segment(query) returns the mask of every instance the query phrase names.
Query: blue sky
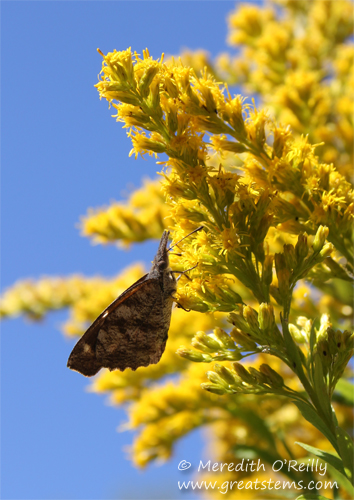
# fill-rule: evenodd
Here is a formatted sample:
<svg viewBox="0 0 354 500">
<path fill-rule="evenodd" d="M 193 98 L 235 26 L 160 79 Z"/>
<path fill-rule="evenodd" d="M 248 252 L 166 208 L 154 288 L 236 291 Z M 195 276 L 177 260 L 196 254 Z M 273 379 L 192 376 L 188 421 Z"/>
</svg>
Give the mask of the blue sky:
<svg viewBox="0 0 354 500">
<path fill-rule="evenodd" d="M 121 199 L 132 186 L 138 187 L 144 176 L 153 177 L 157 169 L 154 161 L 129 158 L 130 143 L 121 127 L 110 115 L 106 102 L 100 101 L 94 85 L 101 66 L 101 58 L 96 51 L 97 46 L 104 52 L 131 48 L 140 53 L 147 46 L 154 57 L 160 57 L 161 52 L 177 54 L 183 47 L 207 49 L 214 55 L 225 49 L 226 16 L 233 8 L 235 2 L 223 1 L 91 1 L 63 2 L 3 1 L 1 5 L 2 79 L 1 105 L 2 135 L 2 290 L 22 278 L 70 274 L 74 273 L 112 275 L 136 260 L 150 262 L 157 247 L 154 242 L 134 246 L 129 253 L 112 247 L 92 246 L 88 240 L 80 237 L 76 224 L 87 209 Z M 179 461 L 185 459 L 195 465 L 205 456 L 201 433 L 196 433 L 180 442 L 170 462 L 160 466 L 152 465 L 143 472 L 133 469 L 123 449 L 132 441 L 132 433 L 117 433 L 115 428 L 127 418 L 122 410 L 108 406 L 103 398 L 87 392 L 88 380 L 67 369 L 66 362 L 73 344 L 59 333 L 59 325 L 65 320 L 66 312 L 52 314 L 39 325 L 17 319 L 2 323 L 1 356 L 1 433 L 2 499 L 105 499 L 194 498 L 193 494 L 179 493 L 176 482 L 191 477 L 176 470 Z"/>
</svg>

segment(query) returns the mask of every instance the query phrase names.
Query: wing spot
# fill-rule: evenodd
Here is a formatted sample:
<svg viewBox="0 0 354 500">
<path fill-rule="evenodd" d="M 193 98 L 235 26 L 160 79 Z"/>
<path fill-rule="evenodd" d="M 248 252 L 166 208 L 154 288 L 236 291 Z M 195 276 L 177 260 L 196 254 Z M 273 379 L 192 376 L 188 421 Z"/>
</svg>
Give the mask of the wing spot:
<svg viewBox="0 0 354 500">
<path fill-rule="evenodd" d="M 84 352 L 86 353 L 88 352 L 92 352 L 92 348 L 91 347 L 89 344 L 85 343 L 83 347 Z"/>
<path fill-rule="evenodd" d="M 102 318 L 106 318 L 104 317 L 108 316 L 109 312 L 110 311 L 106 311 L 102 316 Z"/>
</svg>

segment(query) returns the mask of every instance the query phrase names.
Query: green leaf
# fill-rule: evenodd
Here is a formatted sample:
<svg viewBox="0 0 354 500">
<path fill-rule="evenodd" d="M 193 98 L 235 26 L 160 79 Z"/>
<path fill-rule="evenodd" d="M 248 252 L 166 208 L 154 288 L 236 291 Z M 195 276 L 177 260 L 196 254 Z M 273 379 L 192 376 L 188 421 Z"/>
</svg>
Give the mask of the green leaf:
<svg viewBox="0 0 354 500">
<path fill-rule="evenodd" d="M 289 358 L 296 368 L 295 368 L 297 373 L 299 371 L 303 373 L 302 363 L 300 355 L 301 350 L 300 349 L 295 342 L 289 331 L 287 322 L 282 317 L 282 327 L 284 340 L 287 353 Z"/>
<path fill-rule="evenodd" d="M 314 320 L 311 326 L 310 339 L 310 353 L 311 367 L 311 371 L 312 381 L 314 377 L 314 371 L 313 360 L 315 343 L 316 339 L 315 320 Z"/>
<path fill-rule="evenodd" d="M 336 427 L 336 436 L 339 448 L 339 451 L 343 461 L 344 468 L 346 475 L 353 485 L 353 481 L 354 461 L 353 459 L 354 455 L 354 450 L 353 443 L 351 438 L 345 430 L 340 427 Z"/>
<path fill-rule="evenodd" d="M 354 489 L 352 485 L 346 476 L 342 460 L 337 456 L 324 451 L 305 444 L 303 443 L 295 442 L 309 452 L 312 453 L 320 458 L 322 463 L 326 463 L 331 476 L 340 486 L 346 490 L 348 494 L 354 498 Z"/>
<path fill-rule="evenodd" d="M 305 403 L 301 401 L 293 401 L 300 411 L 303 417 L 321 432 L 329 441 L 338 453 L 338 447 L 337 442 L 330 430 L 326 425 L 320 418 L 316 412 L 312 407 Z"/>
<path fill-rule="evenodd" d="M 348 406 L 352 406 L 354 403 L 354 386 L 352 383 L 345 379 L 342 378 L 337 382 L 335 390 L 335 395 L 334 399 L 339 402 Z"/>
<path fill-rule="evenodd" d="M 235 457 L 242 459 L 243 458 L 248 459 L 246 458 L 258 459 L 271 465 L 272 465 L 278 460 L 284 460 L 278 453 L 269 451 L 269 449 L 262 448 L 255 446 L 241 445 L 233 447 Z M 296 473 L 292 470 L 289 471 L 287 466 L 283 464 L 283 468 L 279 472 L 290 478 L 290 479 L 294 481 L 298 481 L 298 477 Z"/>
<path fill-rule="evenodd" d="M 324 413 L 325 414 L 331 416 L 332 411 L 330 405 L 330 401 L 328 395 L 324 377 L 322 364 L 320 356 L 318 352 L 313 356 L 314 362 L 314 377 L 313 381 L 315 390 L 318 397 L 318 401 Z"/>
<path fill-rule="evenodd" d="M 334 409 L 332 405 L 331 404 L 332 419 L 335 426 L 338 426 L 339 425 L 338 422 L 336 414 Z"/>
<path fill-rule="evenodd" d="M 328 471 L 330 474 L 331 478 L 332 478 L 337 482 L 339 486 L 346 490 L 346 492 L 352 497 L 350 498 L 354 498 L 354 489 L 352 485 L 346 476 L 342 474 L 328 463 Z M 333 490 L 334 493 L 337 490 Z"/>
<path fill-rule="evenodd" d="M 300 445 L 302 447 L 307 451 L 313 454 L 326 462 L 330 464 L 342 474 L 344 475 L 345 473 L 342 460 L 337 456 L 331 454 L 322 450 L 300 442 L 296 442 L 296 444 Z"/>
</svg>

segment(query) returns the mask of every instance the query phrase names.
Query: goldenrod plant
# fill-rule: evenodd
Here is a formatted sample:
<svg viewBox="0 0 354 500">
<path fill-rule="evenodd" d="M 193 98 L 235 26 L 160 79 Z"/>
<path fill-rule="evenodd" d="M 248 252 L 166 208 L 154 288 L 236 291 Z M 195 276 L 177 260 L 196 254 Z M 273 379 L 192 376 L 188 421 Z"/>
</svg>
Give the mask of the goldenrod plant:
<svg viewBox="0 0 354 500">
<path fill-rule="evenodd" d="M 129 244 L 161 236 L 163 228 L 169 228 L 176 242 L 201 225 L 203 229 L 178 244 L 180 255 L 170 255 L 173 270 L 193 269 L 180 278 L 167 348 L 159 364 L 132 371 L 103 372 L 93 381 L 92 390 L 108 393 L 114 405 L 127 405 L 129 420 L 126 427 L 139 430 L 130 452 L 135 465 L 144 466 L 156 459 L 169 459 L 177 439 L 202 426 L 216 462 L 235 465 L 218 471 L 220 490 L 207 489 L 204 494 L 240 498 L 239 483 L 250 484 L 242 498 L 262 498 L 275 492 L 268 481 L 284 477 L 292 487 L 276 488 L 280 498 L 353 498 L 353 448 L 351 435 L 353 394 L 348 365 L 354 349 L 352 326 L 353 241 L 352 234 L 354 192 L 351 180 L 353 161 L 353 3 L 345 1 L 285 1 L 237 5 L 229 20 L 229 44 L 238 52 L 222 54 L 213 61 L 205 52 L 184 52 L 181 57 L 152 58 L 146 48 L 141 55 L 130 49 L 102 54 L 102 69 L 97 87 L 101 99 L 106 99 L 128 132 L 132 145 L 131 155 L 158 158 L 160 180 L 148 181 L 126 202 L 88 212 L 81 222 L 82 234 L 99 243 Z M 110 281 L 99 278 L 72 277 L 19 282 L 2 295 L 1 315 L 25 314 L 37 319 L 53 309 L 68 307 L 71 315 L 63 330 L 70 335 L 81 335 L 104 307 L 144 273 L 135 265 Z M 253 472 L 242 466 L 244 460 L 260 460 L 267 468 L 257 473 L 258 489 Z M 254 94 L 254 99 L 231 93 L 230 85 Z M 320 468 L 308 467 L 312 459 Z"/>
</svg>

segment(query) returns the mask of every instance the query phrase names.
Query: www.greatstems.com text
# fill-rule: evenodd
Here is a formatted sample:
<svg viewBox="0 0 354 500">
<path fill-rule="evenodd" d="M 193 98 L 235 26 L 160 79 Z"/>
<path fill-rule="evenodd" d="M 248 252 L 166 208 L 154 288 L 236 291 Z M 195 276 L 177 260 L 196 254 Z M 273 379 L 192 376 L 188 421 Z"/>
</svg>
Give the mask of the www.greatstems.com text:
<svg viewBox="0 0 354 500">
<path fill-rule="evenodd" d="M 178 486 L 179 490 L 216 490 L 225 495 L 228 491 L 235 490 L 253 490 L 257 491 L 289 489 L 307 491 L 314 491 L 333 489 L 338 489 L 338 485 L 336 481 L 318 480 L 313 480 L 308 482 L 301 480 L 295 481 L 288 480 L 260 479 L 256 478 L 248 480 L 244 478 L 241 480 L 217 481 L 178 481 Z M 197 471 L 220 472 L 262 472 L 266 472 L 265 464 L 259 460 L 243 459 L 238 463 L 221 463 L 217 462 L 213 463 L 210 460 L 204 463 L 200 460 Z M 276 460 L 272 465 L 272 472 L 286 471 L 307 472 L 315 472 L 322 476 L 326 475 L 327 469 L 327 464 L 315 459 L 309 459 L 304 462 L 298 462 L 295 460 L 284 460 Z M 190 462 L 183 460 L 178 465 L 178 470 L 188 470 L 192 465 Z"/>
</svg>

